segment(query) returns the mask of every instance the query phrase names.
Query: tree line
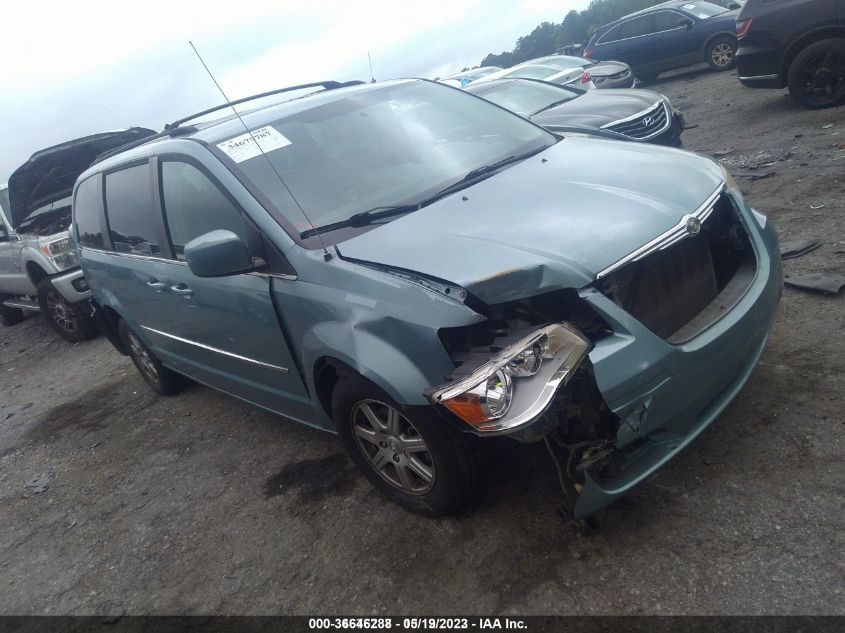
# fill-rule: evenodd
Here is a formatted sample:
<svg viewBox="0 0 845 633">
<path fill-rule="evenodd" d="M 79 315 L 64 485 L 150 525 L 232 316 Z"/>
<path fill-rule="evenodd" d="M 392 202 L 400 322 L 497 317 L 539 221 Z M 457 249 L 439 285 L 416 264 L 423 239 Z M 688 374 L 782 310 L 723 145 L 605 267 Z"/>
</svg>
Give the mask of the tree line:
<svg viewBox="0 0 845 633">
<path fill-rule="evenodd" d="M 596 29 L 627 14 L 658 4 L 664 0 L 592 0 L 586 9 L 579 11 L 573 10 L 569 12 L 561 23 L 544 22 L 539 25 L 529 34 L 518 38 L 515 48 L 511 51 L 504 51 L 498 54 L 490 53 L 481 61 L 480 66 L 497 66 L 506 68 L 525 61 L 554 53 L 562 48 L 577 44 L 585 44 Z"/>
</svg>

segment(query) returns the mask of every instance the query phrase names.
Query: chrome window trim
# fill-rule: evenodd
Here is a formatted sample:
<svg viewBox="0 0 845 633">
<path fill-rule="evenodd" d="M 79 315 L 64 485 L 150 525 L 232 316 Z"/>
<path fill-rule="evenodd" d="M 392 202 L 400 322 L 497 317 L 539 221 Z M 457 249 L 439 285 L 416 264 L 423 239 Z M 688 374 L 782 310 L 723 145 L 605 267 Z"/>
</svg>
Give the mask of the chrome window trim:
<svg viewBox="0 0 845 633">
<path fill-rule="evenodd" d="M 705 201 L 698 209 L 692 213 L 684 215 L 676 225 L 598 273 L 596 278 L 600 279 L 610 274 L 630 262 L 639 260 L 654 252 L 663 250 L 676 243 L 688 236 L 687 223 L 692 219 L 696 219 L 700 222 L 705 221 L 713 211 L 715 204 L 725 187 L 725 183 L 723 181 L 719 186 Z"/>
<path fill-rule="evenodd" d="M 180 260 L 172 259 L 161 257 L 119 252 L 111 250 L 93 248 L 80 246 L 80 251 L 91 251 L 108 255 L 140 260 L 160 262 L 187 266 L 187 262 Z"/>
<path fill-rule="evenodd" d="M 171 339 L 191 345 L 229 357 L 286 374 L 289 373 L 289 369 L 284 367 L 279 366 L 243 356 L 217 348 L 171 334 L 142 325 L 142 329 L 152 332 Z"/>
<path fill-rule="evenodd" d="M 103 249 L 96 249 L 88 247 L 83 247 L 79 246 L 80 250 L 85 251 L 89 251 L 127 258 L 181 265 L 182 266 L 189 266 L 185 260 L 171 259 L 159 257 L 117 252 Z M 255 271 L 243 274 L 262 277 L 274 277 L 287 280 L 297 280 L 298 276 L 281 273 L 267 273 Z"/>
<path fill-rule="evenodd" d="M 633 121 L 648 114 L 662 105 L 666 115 L 666 124 L 656 131 L 644 137 L 628 137 L 640 141 L 644 141 L 655 137 L 664 132 L 671 126 L 673 119 L 672 114 L 665 102 L 661 100 L 650 106 L 644 110 L 637 113 L 626 118 L 615 121 L 601 126 L 601 129 L 609 128 L 616 125 Z"/>
<path fill-rule="evenodd" d="M 253 271 L 244 274 L 264 278 L 269 278 L 271 277 L 290 281 L 294 281 L 298 279 L 298 276 L 293 274 L 277 273 L 270 273 Z"/>
</svg>

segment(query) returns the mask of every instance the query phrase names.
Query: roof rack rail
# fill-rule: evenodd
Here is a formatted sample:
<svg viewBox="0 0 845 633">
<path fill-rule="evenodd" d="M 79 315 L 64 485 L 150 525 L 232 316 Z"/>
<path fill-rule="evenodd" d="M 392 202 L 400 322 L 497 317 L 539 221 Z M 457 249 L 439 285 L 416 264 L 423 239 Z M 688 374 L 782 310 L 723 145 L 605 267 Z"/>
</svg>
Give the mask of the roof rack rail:
<svg viewBox="0 0 845 633">
<path fill-rule="evenodd" d="M 177 128 L 184 123 L 202 116 L 246 102 L 286 92 L 315 87 L 322 87 L 326 90 L 331 90 L 347 86 L 365 83 L 359 80 L 345 82 L 327 81 L 315 82 L 287 87 L 266 92 L 239 99 L 211 108 L 198 112 L 165 125 L 164 129 L 165 131 Z"/>
<path fill-rule="evenodd" d="M 96 157 L 92 164 L 93 165 L 113 156 L 128 150 L 141 146 L 158 139 L 193 133 L 198 130 L 190 125 L 182 128 L 166 130 L 161 132 L 144 137 L 106 151 Z"/>
</svg>

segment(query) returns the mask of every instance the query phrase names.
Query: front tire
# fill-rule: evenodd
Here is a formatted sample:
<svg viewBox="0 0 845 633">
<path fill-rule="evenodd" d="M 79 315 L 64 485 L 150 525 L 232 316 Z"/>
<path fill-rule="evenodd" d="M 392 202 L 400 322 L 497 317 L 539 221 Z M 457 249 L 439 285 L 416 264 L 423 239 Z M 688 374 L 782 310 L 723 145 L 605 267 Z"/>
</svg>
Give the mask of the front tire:
<svg viewBox="0 0 845 633">
<path fill-rule="evenodd" d="M 735 57 L 737 46 L 737 40 L 729 37 L 719 37 L 712 41 L 708 46 L 706 56 L 706 60 L 711 69 L 719 72 L 731 70 L 735 67 Z"/>
<path fill-rule="evenodd" d="M 377 386 L 362 378 L 351 378 L 338 383 L 332 395 L 332 414 L 341 440 L 348 454 L 373 485 L 393 501 L 414 512 L 429 516 L 438 516 L 457 512 L 471 501 L 479 486 L 482 456 L 477 437 L 458 432 L 428 407 L 407 407 L 399 405 Z"/>
<path fill-rule="evenodd" d="M 832 38 L 814 42 L 802 50 L 791 63 L 787 75 L 787 83 L 791 96 L 802 105 L 812 109 L 831 107 L 845 103 L 845 40 Z"/>
<path fill-rule="evenodd" d="M 189 381 L 185 377 L 163 366 L 150 349 L 141 341 L 124 320 L 121 320 L 118 327 L 118 333 L 133 363 L 145 381 L 153 390 L 162 395 L 174 395 L 183 389 Z"/>
<path fill-rule="evenodd" d="M 52 284 L 49 278 L 42 280 L 37 286 L 37 300 L 43 316 L 48 324 L 59 336 L 72 343 L 78 343 L 93 338 L 97 333 L 97 326 L 83 308 L 83 304 L 73 304 L 64 299 Z"/>
</svg>

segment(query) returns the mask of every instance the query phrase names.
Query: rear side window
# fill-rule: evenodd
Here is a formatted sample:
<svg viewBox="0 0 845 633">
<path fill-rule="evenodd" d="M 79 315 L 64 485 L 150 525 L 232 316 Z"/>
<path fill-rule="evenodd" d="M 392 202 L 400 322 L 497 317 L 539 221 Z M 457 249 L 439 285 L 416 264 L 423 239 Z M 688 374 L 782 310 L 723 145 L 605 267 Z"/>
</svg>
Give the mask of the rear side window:
<svg viewBox="0 0 845 633">
<path fill-rule="evenodd" d="M 654 24 L 654 31 L 659 32 L 674 29 L 680 27 L 684 22 L 688 22 L 689 19 L 676 12 L 670 11 L 661 11 L 653 14 Z"/>
<path fill-rule="evenodd" d="M 634 18 L 622 24 L 619 39 L 625 39 L 645 35 L 653 32 L 652 23 L 652 15 L 646 15 L 640 17 Z"/>
<path fill-rule="evenodd" d="M 100 220 L 102 205 L 102 195 L 99 178 L 95 176 L 87 179 L 80 184 L 77 190 L 73 205 L 73 214 L 77 231 L 78 241 L 81 246 L 100 249 L 104 249 L 104 242 Z"/>
<path fill-rule="evenodd" d="M 106 200 L 106 210 L 109 232 L 114 251 L 139 255 L 162 256 L 161 247 L 149 175 L 149 167 L 146 163 L 107 174 L 105 178 Z"/>
<path fill-rule="evenodd" d="M 214 230 L 221 229 L 232 231 L 248 243 L 246 227 L 244 220 L 238 209 L 204 173 L 194 166 L 184 162 L 166 161 L 161 163 L 161 178 L 165 216 L 174 253 L 178 259 L 184 259 L 184 247 L 186 243 L 199 236 Z"/>
<path fill-rule="evenodd" d="M 597 42 L 599 44 L 616 41 L 622 38 L 620 34 L 622 25 L 620 24 L 608 30 L 605 34 L 601 36 Z"/>
</svg>

